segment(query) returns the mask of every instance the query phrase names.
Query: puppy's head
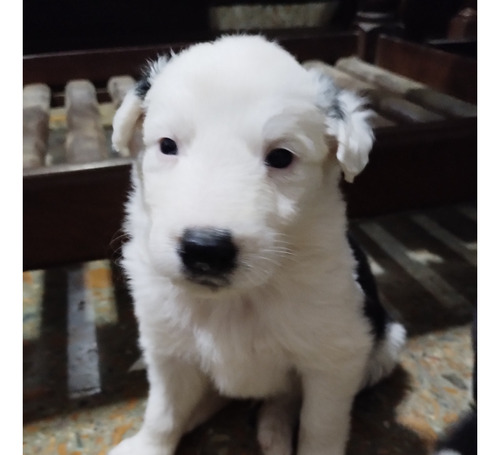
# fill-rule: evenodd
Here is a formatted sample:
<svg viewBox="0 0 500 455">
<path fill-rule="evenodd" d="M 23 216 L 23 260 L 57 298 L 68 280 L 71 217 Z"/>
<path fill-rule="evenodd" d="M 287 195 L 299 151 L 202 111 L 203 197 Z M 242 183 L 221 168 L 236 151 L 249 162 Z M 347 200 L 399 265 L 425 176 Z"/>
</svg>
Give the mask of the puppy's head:
<svg viewBox="0 0 500 455">
<path fill-rule="evenodd" d="M 372 143 L 372 133 L 366 122 L 367 113 L 361 101 L 352 94 L 339 90 L 326 76 L 303 68 L 293 57 L 278 46 L 259 37 L 225 37 L 215 42 L 196 45 L 170 58 L 161 58 L 149 65 L 144 77 L 126 97 L 114 120 L 113 145 L 118 149 L 126 147 L 137 119 L 144 114 L 143 134 L 145 148 L 137 163 L 138 177 L 136 197 L 140 197 L 140 214 L 131 212 L 131 217 L 142 217 L 148 221 L 136 224 L 144 232 L 130 232 L 134 236 L 143 236 L 148 256 L 156 270 L 178 284 L 203 293 L 249 288 L 267 281 L 289 256 L 295 256 L 297 231 L 302 233 L 326 195 L 335 192 L 341 170 L 350 182 L 365 166 Z"/>
</svg>

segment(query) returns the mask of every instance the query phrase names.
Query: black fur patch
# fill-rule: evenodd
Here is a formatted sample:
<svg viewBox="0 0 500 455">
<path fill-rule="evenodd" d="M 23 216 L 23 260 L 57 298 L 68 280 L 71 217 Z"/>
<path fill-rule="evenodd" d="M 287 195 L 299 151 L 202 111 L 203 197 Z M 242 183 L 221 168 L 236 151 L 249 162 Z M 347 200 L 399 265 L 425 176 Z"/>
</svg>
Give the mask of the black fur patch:
<svg viewBox="0 0 500 455">
<path fill-rule="evenodd" d="M 135 92 L 138 97 L 143 100 L 150 89 L 153 80 L 163 67 L 168 61 L 168 56 L 162 55 L 155 60 L 147 62 L 143 67 L 141 71 L 142 76 L 138 81 L 135 86 Z"/>
<path fill-rule="evenodd" d="M 135 92 L 137 96 L 143 100 L 151 87 L 151 83 L 148 76 L 142 78 L 136 83 L 135 88 Z"/>
<path fill-rule="evenodd" d="M 341 121 L 345 119 L 345 113 L 343 108 L 339 100 L 339 96 L 341 89 L 335 85 L 334 81 L 329 77 L 323 74 L 320 77 L 320 82 L 322 89 L 321 96 L 325 99 L 327 104 L 326 113 L 330 118 L 335 118 L 341 120 Z"/>
<path fill-rule="evenodd" d="M 348 240 L 355 259 L 357 263 L 356 272 L 357 280 L 365 295 L 364 310 L 364 314 L 370 322 L 372 327 L 372 332 L 377 342 L 381 340 L 384 334 L 386 325 L 392 320 L 380 302 L 376 283 L 370 268 L 366 255 L 352 237 L 348 233 Z"/>
</svg>

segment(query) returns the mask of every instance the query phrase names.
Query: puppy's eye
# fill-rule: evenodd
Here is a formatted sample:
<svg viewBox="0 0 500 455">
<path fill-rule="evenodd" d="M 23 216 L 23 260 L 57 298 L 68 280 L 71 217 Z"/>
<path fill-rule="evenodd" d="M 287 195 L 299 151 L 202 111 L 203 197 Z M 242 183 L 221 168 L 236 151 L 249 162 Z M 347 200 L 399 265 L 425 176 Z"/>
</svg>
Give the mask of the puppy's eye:
<svg viewBox="0 0 500 455">
<path fill-rule="evenodd" d="M 177 155 L 178 150 L 175 141 L 169 138 L 162 138 L 160 141 L 160 152 L 166 155 Z"/>
<path fill-rule="evenodd" d="M 286 149 L 282 148 L 278 148 L 270 151 L 266 156 L 265 163 L 267 166 L 279 169 L 287 168 L 292 162 L 294 158 L 293 153 Z"/>
</svg>

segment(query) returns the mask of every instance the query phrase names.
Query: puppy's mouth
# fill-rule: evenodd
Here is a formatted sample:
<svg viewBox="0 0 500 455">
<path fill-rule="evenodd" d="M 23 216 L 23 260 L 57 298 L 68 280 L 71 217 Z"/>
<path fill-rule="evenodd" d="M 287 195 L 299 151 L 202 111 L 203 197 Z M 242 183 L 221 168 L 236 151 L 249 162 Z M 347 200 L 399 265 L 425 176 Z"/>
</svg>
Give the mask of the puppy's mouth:
<svg viewBox="0 0 500 455">
<path fill-rule="evenodd" d="M 202 286 L 215 292 L 223 288 L 228 288 L 231 283 L 229 276 L 220 276 L 216 277 L 207 275 L 200 275 L 192 274 L 184 270 L 184 275 L 189 282 Z"/>
</svg>

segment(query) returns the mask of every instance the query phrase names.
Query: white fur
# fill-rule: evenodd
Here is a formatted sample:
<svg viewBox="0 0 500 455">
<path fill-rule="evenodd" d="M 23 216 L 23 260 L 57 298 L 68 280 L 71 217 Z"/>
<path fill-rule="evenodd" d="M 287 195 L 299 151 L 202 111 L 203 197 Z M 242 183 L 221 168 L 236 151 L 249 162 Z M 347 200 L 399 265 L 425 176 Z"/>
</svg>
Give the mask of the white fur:
<svg viewBox="0 0 500 455">
<path fill-rule="evenodd" d="M 129 91 L 125 96 L 120 107 L 115 116 L 113 126 L 112 140 L 113 148 L 117 151 L 127 156 L 130 155 L 129 144 L 133 134 L 134 128 L 138 120 L 142 113 L 142 108 L 140 99 L 138 99 L 133 91 Z"/>
<path fill-rule="evenodd" d="M 126 229 L 131 238 L 123 249 L 123 263 L 132 291 L 151 391 L 141 431 L 109 452 L 113 455 L 172 455 L 182 435 L 224 405 L 227 397 L 265 399 L 257 434 L 265 455 L 291 455 L 291 431 L 300 408 L 299 455 L 343 455 L 347 443 L 352 399 L 373 372 L 366 369 L 373 342 L 368 321 L 363 316 L 363 296 L 353 277 L 354 260 L 346 240 L 345 204 L 338 189 L 342 164 L 352 177 L 363 169 L 371 144 L 371 133 L 357 99 L 351 95 L 341 95 L 347 119 L 330 118 L 322 105 L 321 88 L 317 75 L 304 69 L 285 51 L 259 37 L 226 37 L 215 42 L 196 45 L 174 57 L 156 74 L 143 104 L 145 151 L 133 173 L 133 189 L 127 207 Z M 230 230 L 239 250 L 238 265 L 228 286 L 213 289 L 192 282 L 184 275 L 176 248 L 184 229 L 201 225 Z M 139 112 L 132 93 L 115 117 L 113 141 L 121 147 L 129 140 L 128 132 Z M 288 148 L 297 157 L 287 169 L 268 168 L 264 163 L 267 152 L 278 147 Z M 165 136 L 176 140 L 179 154 L 167 157 L 159 152 L 159 140 Z M 380 356 L 393 362 L 382 369 L 389 372 L 396 360 L 397 345 L 387 345 Z M 338 141 L 337 157 L 328 149 Z"/>
<path fill-rule="evenodd" d="M 370 386 L 376 383 L 391 373 L 396 365 L 397 361 L 406 341 L 406 330 L 402 325 L 396 322 L 390 322 L 386 328 L 386 332 L 384 338 L 374 350 L 368 361 L 367 368 L 367 373 L 365 377 L 366 382 L 365 385 Z"/>
</svg>

